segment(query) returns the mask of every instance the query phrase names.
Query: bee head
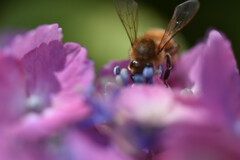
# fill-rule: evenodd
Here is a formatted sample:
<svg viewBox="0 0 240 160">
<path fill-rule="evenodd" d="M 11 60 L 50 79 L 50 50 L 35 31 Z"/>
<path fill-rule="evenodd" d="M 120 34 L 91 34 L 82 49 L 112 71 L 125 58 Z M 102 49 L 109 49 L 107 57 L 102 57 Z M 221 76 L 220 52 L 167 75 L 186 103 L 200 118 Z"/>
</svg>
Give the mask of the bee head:
<svg viewBox="0 0 240 160">
<path fill-rule="evenodd" d="M 132 74 L 142 74 L 144 68 L 147 67 L 152 67 L 154 68 L 153 64 L 150 62 L 141 62 L 136 60 L 132 60 L 129 64 L 129 65 L 128 67 Z"/>
</svg>

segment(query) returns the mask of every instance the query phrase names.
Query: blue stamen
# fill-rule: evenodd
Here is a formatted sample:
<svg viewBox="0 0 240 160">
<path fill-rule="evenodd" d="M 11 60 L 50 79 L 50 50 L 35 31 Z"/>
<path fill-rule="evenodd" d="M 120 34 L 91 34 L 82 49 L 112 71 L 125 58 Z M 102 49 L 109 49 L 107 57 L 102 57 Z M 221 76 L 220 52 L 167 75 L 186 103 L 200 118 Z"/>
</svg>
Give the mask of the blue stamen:
<svg viewBox="0 0 240 160">
<path fill-rule="evenodd" d="M 124 84 L 123 83 L 121 76 L 122 75 L 116 75 L 115 79 L 118 84 L 120 85 Z"/>
<path fill-rule="evenodd" d="M 119 75 L 121 70 L 119 66 L 115 66 L 113 71 L 114 75 Z"/>
<path fill-rule="evenodd" d="M 152 79 L 152 78 L 154 75 L 154 69 L 151 67 L 145 67 L 143 71 L 143 77 L 144 77 L 148 80 Z"/>
<path fill-rule="evenodd" d="M 129 76 L 128 72 L 126 68 L 122 68 L 124 69 L 121 69 L 120 74 L 123 84 L 126 85 L 129 83 Z"/>
<path fill-rule="evenodd" d="M 146 81 L 146 80 L 143 75 L 139 74 L 135 74 L 133 77 L 134 84 L 135 83 L 145 83 Z"/>
</svg>

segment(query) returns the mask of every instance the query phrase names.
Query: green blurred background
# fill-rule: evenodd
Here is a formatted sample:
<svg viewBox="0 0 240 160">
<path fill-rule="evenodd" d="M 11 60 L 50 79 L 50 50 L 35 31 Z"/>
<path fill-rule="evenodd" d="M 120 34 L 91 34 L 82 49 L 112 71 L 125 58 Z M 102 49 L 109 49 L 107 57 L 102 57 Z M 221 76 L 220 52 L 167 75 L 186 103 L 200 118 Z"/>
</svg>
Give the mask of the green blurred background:
<svg viewBox="0 0 240 160">
<path fill-rule="evenodd" d="M 88 49 L 90 58 L 94 59 L 97 70 L 109 61 L 115 59 L 124 59 L 128 58 L 128 51 L 130 47 L 130 43 L 123 27 L 116 13 L 112 0 L 41 0 L 37 1 L 33 0 L 9 0 L 7 1 L 2 1 L 0 7 L 0 29 L 2 30 L 10 28 L 13 29 L 32 29 L 42 24 L 58 23 L 63 30 L 64 37 L 63 40 L 65 42 L 70 41 L 77 42 Z M 192 22 L 176 37 L 177 42 L 180 43 L 182 50 L 187 49 L 202 39 L 209 28 L 215 28 L 224 32 L 231 41 L 237 59 L 240 60 L 240 45 L 238 45 L 238 37 L 240 37 L 240 33 L 239 28 L 240 20 L 237 19 L 239 13 L 237 13 L 240 1 L 232 1 L 228 3 L 222 0 L 199 0 L 201 4 L 199 12 Z M 166 28 L 167 24 L 171 17 L 174 9 L 177 5 L 185 1 L 182 0 L 136 0 L 139 4 L 139 36 L 148 29 L 153 28 Z"/>
</svg>

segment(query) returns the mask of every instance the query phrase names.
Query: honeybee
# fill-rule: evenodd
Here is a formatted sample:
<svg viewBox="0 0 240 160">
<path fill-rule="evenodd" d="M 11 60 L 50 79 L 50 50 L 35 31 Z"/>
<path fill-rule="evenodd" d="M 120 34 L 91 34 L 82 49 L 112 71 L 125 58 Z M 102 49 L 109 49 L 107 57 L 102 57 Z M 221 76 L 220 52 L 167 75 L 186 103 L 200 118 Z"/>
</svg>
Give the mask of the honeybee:
<svg viewBox="0 0 240 160">
<path fill-rule="evenodd" d="M 166 30 L 158 29 L 150 30 L 146 32 L 139 38 L 137 38 L 138 22 L 137 23 L 138 15 L 138 4 L 133 0 L 114 0 L 116 10 L 123 25 L 125 29 L 129 39 L 131 43 L 130 58 L 130 62 L 128 66 L 132 77 L 136 74 L 142 74 L 144 67 L 153 67 L 155 71 L 157 67 L 165 62 L 166 64 L 166 68 L 163 77 L 163 81 L 166 86 L 167 84 L 167 80 L 170 74 L 172 67 L 172 56 L 176 55 L 179 50 L 179 45 L 172 38 L 185 27 L 192 19 L 196 14 L 199 9 L 200 5 L 198 0 L 189 0 L 179 5 L 175 8 L 174 13 L 170 21 Z"/>
</svg>

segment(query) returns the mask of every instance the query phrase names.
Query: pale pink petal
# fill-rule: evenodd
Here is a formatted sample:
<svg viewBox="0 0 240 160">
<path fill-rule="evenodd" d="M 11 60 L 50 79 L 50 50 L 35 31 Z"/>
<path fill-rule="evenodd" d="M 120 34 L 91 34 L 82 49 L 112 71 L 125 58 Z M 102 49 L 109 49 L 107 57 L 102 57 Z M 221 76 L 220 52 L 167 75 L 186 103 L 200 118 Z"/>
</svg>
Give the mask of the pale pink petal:
<svg viewBox="0 0 240 160">
<path fill-rule="evenodd" d="M 43 101 L 42 105 L 47 106 L 45 105 L 49 105 L 50 101 L 50 95 L 54 93 L 58 93 L 61 89 L 61 86 L 55 75 L 54 76 L 55 72 L 63 70 L 66 58 L 66 55 L 64 51 L 62 43 L 58 41 L 53 41 L 48 44 L 48 45 L 44 43 L 42 44 L 37 48 L 33 50 L 27 54 L 22 58 L 21 62 L 24 68 L 26 74 L 27 84 L 27 92 L 29 96 L 33 95 L 41 97 Z"/>
<path fill-rule="evenodd" d="M 159 154 L 156 160 L 190 160 L 194 159 L 215 160 L 235 160 L 240 158 L 240 147 L 239 143 L 240 139 L 237 137 L 231 134 L 227 131 L 222 130 L 218 127 L 214 126 L 210 124 L 199 125 L 191 125 L 187 124 L 177 125 L 171 127 L 164 131 L 165 138 L 163 142 L 165 150 L 164 152 Z"/>
<path fill-rule="evenodd" d="M 204 45 L 205 44 L 200 43 L 200 44 L 194 47 L 188 51 L 184 53 L 183 54 L 174 65 L 170 76 L 168 80 L 168 82 L 171 87 L 182 88 L 182 89 L 187 88 L 192 88 L 194 84 L 194 81 L 190 78 L 189 74 L 193 67 L 196 63 L 200 56 L 201 57 Z"/>
<path fill-rule="evenodd" d="M 207 107 L 212 107 L 223 113 L 228 118 L 233 120 L 240 111 L 240 99 L 239 101 L 240 93 L 240 79 L 235 58 L 232 50 L 230 42 L 221 34 L 217 31 L 214 30 L 210 32 L 201 56 L 198 60 L 196 64 L 193 68 L 190 74 L 191 78 L 195 81 L 195 87 L 199 89 L 199 93 L 201 93 L 204 98 Z"/>
<path fill-rule="evenodd" d="M 60 109 L 64 114 L 64 111 L 68 111 L 70 116 L 72 117 L 68 117 L 73 120 L 76 119 L 82 119 L 84 115 L 87 115 L 87 110 L 89 110 L 88 106 L 85 101 L 86 96 L 91 92 L 94 79 L 94 65 L 92 61 L 87 58 L 87 50 L 79 45 L 75 43 L 66 43 L 64 46 L 65 53 L 67 54 L 67 59 L 65 65 L 65 69 L 61 72 L 57 73 L 56 75 L 58 79 L 61 84 L 62 88 L 60 93 L 53 96 L 53 102 L 52 106 Z"/>
<path fill-rule="evenodd" d="M 139 123 L 144 124 L 156 126 L 163 126 L 168 125 L 175 122 L 180 122 L 180 121 L 184 122 L 190 120 L 194 123 L 202 120 L 205 114 L 199 107 L 198 101 L 194 102 L 195 97 L 189 96 L 188 101 L 183 97 L 177 93 L 175 93 L 170 89 L 163 86 L 136 85 L 135 86 L 121 89 L 118 94 L 114 102 L 113 109 L 116 117 L 121 118 L 117 120 L 128 122 L 132 120 Z M 180 100 L 179 96 L 186 100 Z"/>
<path fill-rule="evenodd" d="M 15 59 L 11 57 L 0 56 L 0 109 L 0 124 L 6 122 L 10 120 L 13 120 L 20 117 L 24 112 L 24 108 L 26 96 L 25 83 L 24 74 L 22 66 L 21 67 L 20 62 Z"/>
<path fill-rule="evenodd" d="M 58 79 L 60 82 L 62 86 L 62 90 L 65 91 L 76 92 L 76 91 L 84 93 L 85 92 L 89 90 L 92 86 L 95 72 L 94 71 L 94 65 L 92 61 L 87 58 L 87 50 L 79 45 L 80 44 L 72 43 L 66 43 L 64 46 L 64 50 L 67 55 L 67 59 L 63 71 L 57 74 Z"/>
<path fill-rule="evenodd" d="M 59 129 L 64 128 L 64 126 L 69 125 L 84 118 L 89 115 L 90 108 L 87 103 L 85 99 L 89 91 L 91 91 L 92 85 L 94 78 L 94 66 L 91 60 L 87 59 L 87 50 L 79 45 L 75 43 L 66 43 L 63 48 L 60 42 L 54 41 L 47 46 L 43 45 L 37 49 L 39 64 L 35 66 L 36 63 L 30 63 L 29 59 L 25 60 L 27 64 L 25 68 L 29 68 L 31 70 L 28 73 L 34 77 L 39 77 L 39 90 L 43 89 L 49 92 L 39 92 L 44 96 L 48 95 L 51 101 L 51 106 L 47 109 L 45 108 L 42 114 L 29 113 L 29 114 L 25 116 L 20 127 L 16 130 L 25 137 L 32 138 L 44 136 L 56 131 Z M 52 90 L 48 90 L 48 86 L 53 87 L 55 81 L 50 80 L 47 78 L 54 78 L 58 83 L 60 88 L 55 92 L 51 92 Z M 30 53 L 29 58 L 37 56 L 33 56 L 35 52 L 34 51 Z M 35 80 L 32 80 L 35 84 L 38 79 L 35 78 Z M 39 95 L 34 92 L 29 92 L 32 94 Z M 36 85 L 33 85 L 33 89 L 36 89 Z M 32 132 L 27 132 L 32 129 Z M 46 57 L 48 57 L 46 61 Z"/>
<path fill-rule="evenodd" d="M 40 26 L 36 29 L 28 32 L 22 35 L 18 35 L 13 39 L 9 45 L 4 47 L 3 49 L 3 53 L 6 54 L 11 55 L 18 58 L 22 58 L 25 54 L 38 47 L 43 43 L 48 43 L 55 40 L 59 40 L 59 42 L 62 38 L 62 29 L 60 28 L 58 28 L 58 24 L 54 24 L 50 25 L 44 25 Z"/>
</svg>

